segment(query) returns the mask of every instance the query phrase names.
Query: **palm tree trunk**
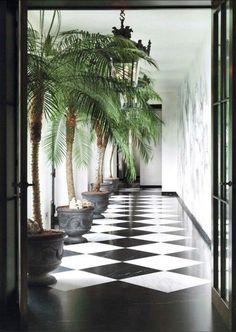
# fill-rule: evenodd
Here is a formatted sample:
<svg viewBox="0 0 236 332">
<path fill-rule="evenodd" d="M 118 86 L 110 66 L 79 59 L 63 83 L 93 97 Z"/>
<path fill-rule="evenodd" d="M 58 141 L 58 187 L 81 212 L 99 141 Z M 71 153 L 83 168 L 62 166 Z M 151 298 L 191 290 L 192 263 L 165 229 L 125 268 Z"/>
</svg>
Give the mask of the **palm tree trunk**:
<svg viewBox="0 0 236 332">
<path fill-rule="evenodd" d="M 41 211 L 40 190 L 39 169 L 39 148 L 41 139 L 42 123 L 43 111 L 44 95 L 44 90 L 39 88 L 32 99 L 29 115 L 29 122 L 31 145 L 31 169 L 33 188 L 33 218 L 35 222 L 39 225 L 40 231 L 43 231 L 43 227 Z"/>
<path fill-rule="evenodd" d="M 73 197 L 76 197 L 75 190 L 73 172 L 73 147 L 75 134 L 76 118 L 75 113 L 74 115 L 73 111 L 67 115 L 66 124 L 66 173 L 67 187 L 69 203 L 71 201 Z"/>
<path fill-rule="evenodd" d="M 112 163 L 114 153 L 115 149 L 115 146 L 117 145 L 113 144 L 112 147 L 112 151 L 111 152 L 109 165 L 110 173 L 110 178 L 113 178 Z"/>
<path fill-rule="evenodd" d="M 37 222 L 39 226 L 41 231 L 42 231 L 43 227 L 42 222 L 41 207 L 40 190 L 39 169 L 38 165 L 39 149 L 39 142 L 31 142 L 31 149 L 32 147 L 31 154 L 31 170 L 33 186 L 32 188 L 33 190 L 33 216 L 33 220 Z"/>
<path fill-rule="evenodd" d="M 93 188 L 93 190 L 97 192 L 100 190 L 101 176 L 101 168 L 103 152 L 103 143 L 102 134 L 99 125 L 97 125 L 95 129 L 97 137 L 97 162 L 95 176 L 95 182 Z"/>
<path fill-rule="evenodd" d="M 108 142 L 108 140 L 105 136 L 103 139 L 102 147 L 101 156 L 100 174 L 100 183 L 104 182 L 103 181 L 104 167 L 104 165 L 105 153 Z"/>
</svg>

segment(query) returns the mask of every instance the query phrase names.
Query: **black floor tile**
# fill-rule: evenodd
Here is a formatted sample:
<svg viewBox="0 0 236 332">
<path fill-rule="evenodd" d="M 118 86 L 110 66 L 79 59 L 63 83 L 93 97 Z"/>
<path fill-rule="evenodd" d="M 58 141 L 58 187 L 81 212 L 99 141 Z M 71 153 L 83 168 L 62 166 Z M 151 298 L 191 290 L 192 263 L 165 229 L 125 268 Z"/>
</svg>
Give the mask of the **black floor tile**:
<svg viewBox="0 0 236 332">
<path fill-rule="evenodd" d="M 153 219 L 153 218 L 140 217 L 136 216 L 135 216 L 131 214 L 131 215 L 124 217 L 116 217 L 115 219 L 127 221 L 139 221 Z"/>
<path fill-rule="evenodd" d="M 205 279 L 211 280 L 211 267 L 209 263 L 202 263 L 202 264 L 188 267 L 171 270 L 171 272 L 173 272 L 181 274 L 188 275 Z"/>
<path fill-rule="evenodd" d="M 106 233 L 122 236 L 129 237 L 134 236 L 143 235 L 147 234 L 147 231 L 145 231 L 134 229 L 123 229 L 125 230 L 120 230 L 108 232 L 103 232 Z"/>
<path fill-rule="evenodd" d="M 210 265 L 210 255 L 206 255 L 204 258 L 204 254 L 199 251 L 200 250 L 194 249 L 193 250 L 183 251 L 181 252 L 168 254 L 168 256 L 172 256 L 176 257 L 189 259 L 192 260 L 204 261 L 208 264 Z"/>
<path fill-rule="evenodd" d="M 157 270 L 126 263 L 120 262 L 122 263 L 119 263 L 95 267 L 82 270 L 88 272 L 97 274 L 116 279 L 121 279 L 142 275 L 157 272 Z"/>
<path fill-rule="evenodd" d="M 110 225 L 117 226 L 127 228 L 133 229 L 139 227 L 149 226 L 153 226 L 153 224 L 149 224 L 137 222 L 135 221 L 136 222 L 130 221 L 125 222 L 113 224 Z"/>
<path fill-rule="evenodd" d="M 123 247 L 130 247 L 139 245 L 150 244 L 154 242 L 150 241 L 142 240 L 130 238 L 122 238 L 120 239 L 108 240 L 104 241 L 100 241 L 100 243 L 109 244 L 118 246 Z"/>
<path fill-rule="evenodd" d="M 125 261 L 135 259 L 147 257 L 151 256 L 155 256 L 157 254 L 154 254 L 137 250 L 127 249 L 117 249 L 119 250 L 114 250 L 103 252 L 92 254 L 101 257 L 103 257 L 121 261 Z"/>
<path fill-rule="evenodd" d="M 166 294 L 149 289 L 117 281 L 110 283 L 77 290 L 77 291 L 70 292 L 69 296 L 64 293 L 56 291 L 45 291 L 30 293 L 31 299 L 30 303 L 29 322 L 28 331 L 44 332 L 154 332 L 227 332 L 227 330 L 216 312 L 207 299 L 210 294 L 210 288 L 203 287 L 201 292 L 191 289 L 173 294 Z"/>
<path fill-rule="evenodd" d="M 21 331 L 28 332 L 143 332 L 228 332 L 211 303 L 211 283 L 204 285 L 168 293 L 158 291 L 120 281 L 114 281 L 106 283 L 73 290 L 65 292 L 49 288 L 40 289 L 34 288 L 29 288 L 29 306 L 28 327 Z M 162 193 L 145 190 L 138 193 L 123 192 L 122 195 L 135 198 L 131 201 L 110 201 L 111 205 L 122 205 L 130 208 L 126 211 L 116 213 L 120 215 L 130 213 L 129 216 L 115 217 L 123 222 L 112 225 L 128 228 L 123 230 L 107 233 L 125 236 L 125 238 L 99 242 L 106 244 L 116 245 L 125 248 L 91 254 L 98 257 L 117 260 L 122 262 L 84 269 L 84 271 L 116 279 L 124 279 L 135 276 L 158 272 L 157 270 L 130 264 L 125 261 L 152 256 L 156 256 L 156 254 L 133 250 L 132 246 L 148 244 L 154 244 L 154 242 L 135 239 L 128 237 L 148 233 L 136 229 L 137 227 L 152 226 L 154 224 L 144 224 L 138 221 L 154 219 L 150 218 L 137 216 L 137 207 L 139 205 L 145 206 L 145 202 L 139 200 L 140 195 L 154 195 L 158 197 Z M 200 261 L 204 263 L 198 265 L 172 270 L 171 272 L 207 279 L 211 279 L 210 250 L 187 217 L 182 211 L 181 207 L 176 205 L 177 199 L 175 204 L 177 208 L 176 212 L 180 217 L 174 217 L 162 218 L 162 223 L 167 219 L 177 220 L 181 218 L 181 222 L 173 224 L 166 224 L 167 226 L 184 227 L 184 231 L 172 232 L 166 232 L 169 234 L 189 236 L 182 240 L 166 242 L 174 244 L 194 247 L 196 250 L 185 251 L 167 255 L 169 256 Z M 71 250 L 65 250 L 65 256 L 79 255 Z M 55 272 L 71 271 L 67 268 L 59 267 Z M 169 202 L 158 202 L 155 206 L 165 205 Z M 21 330 L 16 326 L 15 332 Z M 138 214 L 147 214 L 147 212 L 142 212 Z"/>
<path fill-rule="evenodd" d="M 60 266 L 58 268 L 53 271 L 53 273 L 65 272 L 68 271 L 72 271 L 74 270 L 66 267 Z"/>
<path fill-rule="evenodd" d="M 64 250 L 63 257 L 67 257 L 76 255 L 80 255 L 80 253 L 71 251 L 72 250 L 68 250 L 67 251 L 66 246 L 64 246 Z"/>
</svg>

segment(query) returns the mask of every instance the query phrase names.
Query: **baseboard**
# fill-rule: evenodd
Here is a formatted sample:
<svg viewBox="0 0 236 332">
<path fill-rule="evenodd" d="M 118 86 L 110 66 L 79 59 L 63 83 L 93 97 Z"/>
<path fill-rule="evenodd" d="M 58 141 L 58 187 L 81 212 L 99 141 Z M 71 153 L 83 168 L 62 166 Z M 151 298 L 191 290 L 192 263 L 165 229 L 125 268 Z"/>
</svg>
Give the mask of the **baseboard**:
<svg viewBox="0 0 236 332">
<path fill-rule="evenodd" d="M 212 289 L 212 302 L 219 314 L 222 318 L 227 327 L 230 328 L 230 314 L 229 309 L 226 304 L 225 304 L 220 296 L 217 291 L 213 288 Z"/>
<path fill-rule="evenodd" d="M 176 192 L 166 191 L 162 191 L 162 195 L 165 196 L 169 196 L 178 197 L 178 194 Z"/>
<path fill-rule="evenodd" d="M 182 199 L 177 195 L 179 202 L 182 207 L 188 216 L 191 220 L 195 227 L 197 229 L 201 236 L 209 247 L 211 247 L 211 240 L 200 224 L 195 217 L 188 208 Z"/>
<path fill-rule="evenodd" d="M 154 188 L 162 188 L 162 186 L 160 185 L 140 185 L 141 190 L 142 189 L 146 189 L 151 188 L 149 189 Z"/>
</svg>

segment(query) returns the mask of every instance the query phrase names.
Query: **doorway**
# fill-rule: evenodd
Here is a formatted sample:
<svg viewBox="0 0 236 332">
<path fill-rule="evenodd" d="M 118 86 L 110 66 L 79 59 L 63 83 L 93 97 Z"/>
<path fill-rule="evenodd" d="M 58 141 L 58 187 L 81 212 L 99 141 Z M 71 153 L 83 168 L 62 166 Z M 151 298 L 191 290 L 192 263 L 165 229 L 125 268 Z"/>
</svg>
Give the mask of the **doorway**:
<svg viewBox="0 0 236 332">
<path fill-rule="evenodd" d="M 221 235 L 222 241 L 225 241 L 224 235 L 226 232 L 225 233 L 226 225 L 226 218 L 224 213 L 222 211 L 222 223 L 223 227 L 221 227 Z M 232 249 L 234 249 L 233 243 L 232 238 L 232 232 L 233 228 L 232 224 L 229 224 L 229 228 L 231 243 Z M 229 1 L 231 16 L 232 19 L 233 17 L 234 10 L 235 10 L 233 2 Z M 37 1 L 31 1 L 30 5 L 35 8 L 37 8 L 42 5 Z M 234 308 L 233 297 L 234 296 L 230 297 L 229 298 L 231 302 L 231 308 Z M 225 255 L 226 254 L 223 254 L 221 262 L 224 263 L 221 265 L 226 267 L 226 264 L 224 265 Z M 86 6 L 94 6 L 94 3 L 90 2 L 89 1 L 89 5 L 87 2 Z M 232 258 L 231 256 L 230 258 L 231 263 L 233 260 L 234 250 L 231 251 L 232 254 Z M 234 269 L 233 268 L 229 271 L 234 274 Z M 234 288 L 232 283 L 232 295 L 234 292 Z M 231 323 L 233 319 L 232 317 L 236 315 L 232 315 L 230 318 Z M 231 34 L 230 38 L 232 41 L 234 40 L 232 35 Z M 232 102 L 234 102 L 234 99 L 232 95 L 231 98 Z M 234 122 L 233 123 L 234 118 L 232 114 L 232 116 L 232 125 Z M 233 21 L 231 21 L 231 27 L 233 27 Z M 53 5 L 48 3 L 46 6 L 49 6 Z M 145 7 L 144 3 L 141 7 L 143 8 Z M 22 239 L 24 239 L 24 234 L 22 234 Z M 232 163 L 233 165 L 234 158 L 232 158 Z M 74 6 L 74 2 L 70 5 Z M 234 59 L 232 59 L 232 63 L 234 63 Z M 234 84 L 234 82 L 232 79 L 232 84 Z M 83 7 L 84 5 L 85 4 L 80 5 Z M 234 46 L 234 43 L 230 45 Z M 231 72 L 231 75 L 233 75 L 233 72 Z M 130 1 L 131 5 L 132 7 L 132 1 L 131 3 Z M 234 31 L 231 30 L 233 34 Z M 172 2 L 172 6 L 173 6 L 173 2 Z M 102 6 L 106 6 L 106 4 Z M 232 128 L 234 129 L 234 125 Z M 232 210 L 232 214 L 233 216 L 233 212 Z M 232 179 L 234 180 L 233 176 Z M 217 237 L 214 238 L 218 238 L 218 235 Z M 59 5 L 62 6 L 62 4 Z M 232 51 L 231 54 L 233 54 Z M 235 91 L 235 89 L 232 90 Z M 234 151 L 234 149 L 231 150 Z M 221 210 L 224 211 L 224 209 Z M 167 2 L 170 3 L 171 3 L 171 2 Z M 223 142 L 221 145 L 222 146 Z M 233 189 L 232 192 L 233 194 Z"/>
</svg>

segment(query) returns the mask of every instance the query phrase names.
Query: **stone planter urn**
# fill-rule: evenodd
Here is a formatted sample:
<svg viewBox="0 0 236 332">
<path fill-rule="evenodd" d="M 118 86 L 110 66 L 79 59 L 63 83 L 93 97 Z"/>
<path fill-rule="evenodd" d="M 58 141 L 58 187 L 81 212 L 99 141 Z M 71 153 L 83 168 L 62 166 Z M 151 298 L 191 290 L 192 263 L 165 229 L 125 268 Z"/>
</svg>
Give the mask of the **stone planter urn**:
<svg viewBox="0 0 236 332">
<path fill-rule="evenodd" d="M 61 231 L 50 230 L 40 233 L 32 234 L 28 234 L 28 284 L 31 286 L 46 286 L 51 285 L 57 282 L 56 278 L 48 273 L 55 269 L 61 264 L 61 260 L 63 255 L 63 247 L 64 243 L 65 233 Z"/>
<path fill-rule="evenodd" d="M 110 195 L 110 197 L 113 191 L 113 186 L 112 182 L 107 182 L 109 181 L 105 182 L 104 182 L 100 184 L 100 191 L 103 192 L 109 192 Z"/>
<path fill-rule="evenodd" d="M 87 239 L 81 235 L 88 233 L 91 228 L 93 219 L 94 208 L 93 206 L 87 207 L 80 209 L 72 209 L 67 206 L 57 207 L 57 211 L 59 228 L 65 231 L 68 236 L 65 240 L 65 244 L 74 244 L 87 242 Z"/>
<path fill-rule="evenodd" d="M 82 195 L 83 198 L 88 200 L 92 202 L 94 206 L 94 214 L 93 218 L 95 219 L 99 219 L 106 218 L 100 213 L 103 213 L 107 208 L 109 201 L 109 192 L 101 192 L 103 191 L 96 192 L 91 191 L 87 192 L 83 192 Z"/>
<path fill-rule="evenodd" d="M 108 183 L 106 182 L 111 183 L 112 183 L 112 192 L 117 193 L 119 189 L 119 178 L 108 178 L 103 180 L 105 181 L 103 182 Z"/>
</svg>

